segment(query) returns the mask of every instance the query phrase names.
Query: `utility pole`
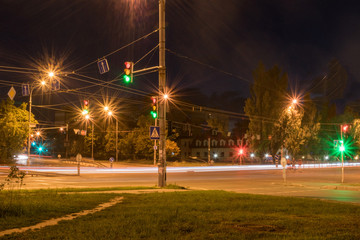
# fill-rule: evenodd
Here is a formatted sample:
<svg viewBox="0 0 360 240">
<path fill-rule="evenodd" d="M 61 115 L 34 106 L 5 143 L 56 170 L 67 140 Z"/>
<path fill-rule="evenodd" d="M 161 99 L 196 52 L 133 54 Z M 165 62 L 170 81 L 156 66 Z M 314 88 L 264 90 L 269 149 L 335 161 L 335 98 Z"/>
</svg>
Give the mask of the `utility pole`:
<svg viewBox="0 0 360 240">
<path fill-rule="evenodd" d="M 160 129 L 159 152 L 158 177 L 158 187 L 165 187 L 166 185 L 166 125 L 166 104 L 165 99 L 162 98 L 159 105 L 159 125 Z M 159 96 L 163 96 L 165 93 L 166 74 L 165 57 L 165 0 L 159 0 Z"/>
</svg>

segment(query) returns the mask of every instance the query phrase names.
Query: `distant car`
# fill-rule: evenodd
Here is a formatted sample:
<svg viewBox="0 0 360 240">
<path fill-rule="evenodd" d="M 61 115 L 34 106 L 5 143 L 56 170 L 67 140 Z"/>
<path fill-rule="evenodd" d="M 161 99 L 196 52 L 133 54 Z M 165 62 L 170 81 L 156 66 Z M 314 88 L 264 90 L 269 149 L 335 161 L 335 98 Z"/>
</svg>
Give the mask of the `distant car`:
<svg viewBox="0 0 360 240">
<path fill-rule="evenodd" d="M 28 159 L 28 156 L 24 154 L 20 154 L 18 155 L 14 155 L 14 159 L 17 160 L 24 160 Z"/>
<path fill-rule="evenodd" d="M 272 155 L 267 155 L 264 160 L 265 163 L 273 163 L 273 159 Z"/>
</svg>

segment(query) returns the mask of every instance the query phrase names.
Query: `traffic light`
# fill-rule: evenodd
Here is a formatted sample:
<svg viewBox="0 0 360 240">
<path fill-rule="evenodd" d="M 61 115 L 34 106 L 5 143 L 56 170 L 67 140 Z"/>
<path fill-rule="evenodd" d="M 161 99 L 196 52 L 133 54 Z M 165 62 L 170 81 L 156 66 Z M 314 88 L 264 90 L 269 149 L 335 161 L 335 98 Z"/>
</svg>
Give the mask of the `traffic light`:
<svg viewBox="0 0 360 240">
<path fill-rule="evenodd" d="M 345 146 L 343 145 L 342 144 L 339 148 L 340 153 L 341 152 L 344 152 L 345 150 Z"/>
<path fill-rule="evenodd" d="M 125 83 L 132 83 L 133 81 L 133 62 L 125 62 L 125 66 L 123 80 L 124 78 Z"/>
<path fill-rule="evenodd" d="M 83 115 L 87 115 L 89 112 L 89 100 L 84 100 L 83 104 L 84 102 L 84 107 L 82 113 Z"/>
<path fill-rule="evenodd" d="M 243 155 L 244 154 L 244 150 L 242 149 L 239 150 L 239 155 Z"/>
<path fill-rule="evenodd" d="M 345 124 L 346 125 L 342 125 L 342 131 L 345 133 L 347 133 L 349 129 L 349 125 Z"/>
<path fill-rule="evenodd" d="M 150 112 L 151 116 L 155 119 L 157 118 L 157 97 L 153 96 L 152 99 L 152 111 Z"/>
</svg>

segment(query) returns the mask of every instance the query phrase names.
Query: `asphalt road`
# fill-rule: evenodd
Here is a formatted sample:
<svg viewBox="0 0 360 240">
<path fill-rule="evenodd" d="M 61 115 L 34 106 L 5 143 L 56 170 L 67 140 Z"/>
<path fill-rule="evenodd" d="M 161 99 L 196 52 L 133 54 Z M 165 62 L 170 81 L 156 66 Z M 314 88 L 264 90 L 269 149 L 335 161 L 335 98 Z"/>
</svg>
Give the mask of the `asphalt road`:
<svg viewBox="0 0 360 240">
<path fill-rule="evenodd" d="M 345 183 L 341 184 L 341 167 L 315 168 L 308 168 L 293 170 L 287 170 L 286 179 L 286 183 L 283 178 L 283 172 L 280 167 L 277 169 L 273 166 L 269 169 L 252 170 L 255 168 L 237 167 L 230 166 L 221 168 L 213 167 L 168 168 L 167 179 L 167 184 L 175 184 L 193 189 L 220 190 L 232 191 L 242 193 L 274 195 L 315 198 L 356 203 L 360 203 L 360 167 L 345 167 Z M 153 167 L 118 167 L 111 169 L 103 169 L 88 167 L 81 167 L 80 176 L 77 175 L 77 170 L 76 166 L 69 166 L 65 167 L 33 167 L 27 168 L 28 174 L 25 179 L 25 184 L 24 189 L 44 188 L 83 187 L 107 187 L 130 186 L 153 186 L 157 185 L 157 169 Z M 6 175 L 7 167 L 1 167 L 0 182 Z"/>
</svg>

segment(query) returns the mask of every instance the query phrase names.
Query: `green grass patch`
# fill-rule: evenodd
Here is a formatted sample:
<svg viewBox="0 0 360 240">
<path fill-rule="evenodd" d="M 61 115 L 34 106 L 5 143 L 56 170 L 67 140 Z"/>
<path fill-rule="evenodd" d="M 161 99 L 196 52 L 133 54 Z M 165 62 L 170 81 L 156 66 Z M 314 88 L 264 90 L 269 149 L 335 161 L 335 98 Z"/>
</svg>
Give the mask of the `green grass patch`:
<svg viewBox="0 0 360 240">
<path fill-rule="evenodd" d="M 66 214 L 78 212 L 82 210 L 95 208 L 100 203 L 105 202 L 114 197 L 114 194 L 62 194 L 54 190 L 39 190 L 35 191 L 0 191 L 0 231 L 19 227 L 30 226 L 45 220 L 66 215 Z"/>
<path fill-rule="evenodd" d="M 64 221 L 57 225 L 30 232 L 8 236 L 3 239 L 65 239 L 192 239 L 326 239 L 360 239 L 359 222 L 360 206 L 349 204 L 329 202 L 311 199 L 241 194 L 220 191 L 190 191 L 188 192 L 154 193 L 148 194 L 125 194 L 123 202 L 105 210 L 94 214 L 81 217 L 71 221 Z"/>
</svg>

